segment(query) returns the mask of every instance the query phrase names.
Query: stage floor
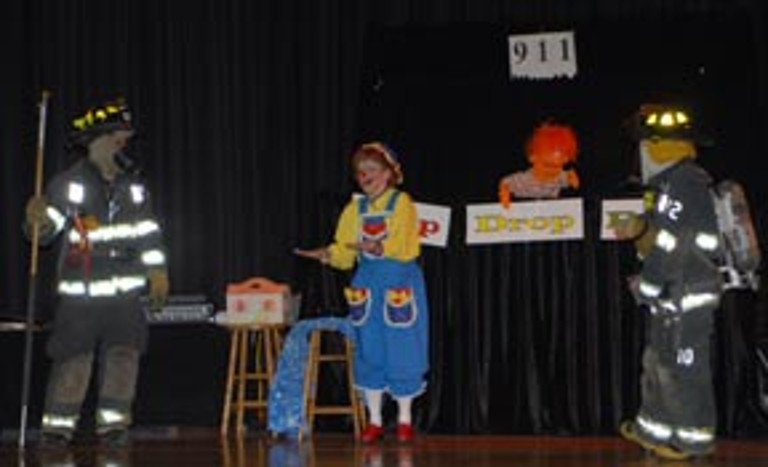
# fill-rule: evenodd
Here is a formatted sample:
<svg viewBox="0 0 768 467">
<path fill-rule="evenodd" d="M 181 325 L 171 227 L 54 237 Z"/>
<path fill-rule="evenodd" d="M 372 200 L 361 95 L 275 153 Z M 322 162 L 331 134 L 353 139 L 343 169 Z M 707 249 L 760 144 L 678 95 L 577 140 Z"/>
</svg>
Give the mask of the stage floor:
<svg viewBox="0 0 768 467">
<path fill-rule="evenodd" d="M 356 443 L 350 435 L 316 433 L 312 439 L 299 443 L 289 440 L 276 440 L 257 433 L 240 438 L 231 436 L 228 440 L 222 440 L 214 429 L 186 429 L 160 435 L 138 431 L 130 448 L 119 450 L 109 450 L 87 441 L 62 450 L 38 449 L 30 439 L 22 456 L 14 441 L 6 439 L 0 447 L 0 466 L 47 467 L 91 466 L 108 467 L 213 466 L 236 467 L 367 466 L 378 467 L 463 466 L 476 467 L 519 466 L 553 467 L 602 466 L 718 466 L 741 467 L 768 465 L 768 443 L 763 440 L 719 440 L 717 453 L 713 457 L 692 462 L 675 462 L 658 460 L 617 437 L 590 438 L 576 437 L 480 436 L 420 435 L 412 444 L 402 445 L 391 439 L 371 446 Z"/>
</svg>

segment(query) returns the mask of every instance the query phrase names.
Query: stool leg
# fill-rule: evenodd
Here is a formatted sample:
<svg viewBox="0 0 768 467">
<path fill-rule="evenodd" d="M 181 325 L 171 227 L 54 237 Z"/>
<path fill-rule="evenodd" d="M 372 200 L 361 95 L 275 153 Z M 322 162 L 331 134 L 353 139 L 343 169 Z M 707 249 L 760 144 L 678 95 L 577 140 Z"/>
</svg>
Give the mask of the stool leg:
<svg viewBox="0 0 768 467">
<path fill-rule="evenodd" d="M 239 330 L 232 330 L 230 334 L 230 344 L 228 366 L 227 376 L 222 414 L 222 420 L 220 430 L 222 436 L 226 436 L 228 433 L 229 423 L 232 406 L 231 407 L 233 389 L 235 378 L 235 372 L 237 356 L 237 352 L 239 337 Z"/>
<path fill-rule="evenodd" d="M 309 420 L 310 405 L 311 370 L 313 363 L 313 348 L 312 344 L 313 340 L 313 332 L 311 332 L 309 340 L 309 350 L 304 374 L 303 391 L 303 407 L 305 420 L 305 424 Z M 299 428 L 299 441 L 300 443 L 303 439 L 306 432 L 303 426 Z"/>
<path fill-rule="evenodd" d="M 238 434 L 243 434 L 245 428 L 244 423 L 245 401 L 245 394 L 247 378 L 248 344 L 248 339 L 249 331 L 243 329 L 239 344 L 238 361 L 238 376 L 237 380 L 238 388 L 236 407 L 236 416 L 237 430 Z"/>
<path fill-rule="evenodd" d="M 279 356 L 282 348 L 282 343 L 283 339 L 281 333 L 281 328 L 273 328 L 273 341 L 274 347 L 273 349 L 275 357 Z"/>
<path fill-rule="evenodd" d="M 263 347 L 265 367 L 263 372 L 265 377 L 259 381 L 260 391 L 259 400 L 264 402 L 264 409 L 258 412 L 263 415 L 265 421 L 267 418 L 267 407 L 269 395 L 269 388 L 274 372 L 275 361 L 274 363 L 275 354 L 273 353 L 274 343 L 274 328 L 265 328 L 263 331 L 264 343 Z"/>
<path fill-rule="evenodd" d="M 275 359 L 274 347 L 274 343 L 275 339 L 274 335 L 275 331 L 274 329 L 265 329 L 264 333 L 265 339 L 264 351 L 265 355 L 266 369 L 266 385 L 268 386 L 274 374 L 275 364 L 274 357 Z"/>
<path fill-rule="evenodd" d="M 318 332 L 313 335 L 314 340 L 313 345 L 313 353 L 314 357 L 312 366 L 310 396 L 311 396 L 309 426 L 313 428 L 316 416 L 316 409 L 318 385 L 318 380 L 321 356 L 322 334 Z"/>
<path fill-rule="evenodd" d="M 313 429 L 315 416 L 315 408 L 317 385 L 317 381 L 320 359 L 320 333 L 317 331 L 312 331 L 310 339 L 310 349 L 305 382 L 305 395 L 306 421 L 309 431 Z"/>
<path fill-rule="evenodd" d="M 367 417 L 365 403 L 363 393 L 362 391 L 356 390 L 355 398 L 359 419 L 362 427 L 367 425 Z"/>
<path fill-rule="evenodd" d="M 266 345 L 267 333 L 266 329 L 256 329 L 252 331 L 254 336 L 253 342 L 254 346 L 253 353 L 253 371 L 252 375 L 255 385 L 255 399 L 252 401 L 258 404 L 265 400 L 263 382 L 263 373 L 264 375 L 262 359 L 267 357 L 262 357 L 263 348 Z M 262 413 L 262 408 L 257 405 L 253 407 L 254 409 L 256 420 L 261 419 Z"/>
</svg>

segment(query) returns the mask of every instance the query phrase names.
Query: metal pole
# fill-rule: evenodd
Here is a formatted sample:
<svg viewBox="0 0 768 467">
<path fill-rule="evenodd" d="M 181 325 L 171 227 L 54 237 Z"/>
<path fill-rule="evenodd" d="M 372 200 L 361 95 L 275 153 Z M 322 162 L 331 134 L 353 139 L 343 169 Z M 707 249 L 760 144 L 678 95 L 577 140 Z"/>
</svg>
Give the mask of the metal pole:
<svg viewBox="0 0 768 467">
<path fill-rule="evenodd" d="M 32 226 L 31 239 L 31 247 L 25 333 L 25 344 L 22 387 L 20 423 L 18 445 L 20 449 L 24 449 L 26 442 L 26 430 L 28 418 L 28 410 L 33 352 L 33 333 L 36 297 L 36 286 L 39 244 L 39 223 L 35 222 Z M 50 91 L 43 90 L 42 97 L 39 107 L 39 113 L 34 194 L 36 196 L 42 196 L 42 191 L 45 129 L 46 125 L 48 100 L 50 96 Z"/>
</svg>

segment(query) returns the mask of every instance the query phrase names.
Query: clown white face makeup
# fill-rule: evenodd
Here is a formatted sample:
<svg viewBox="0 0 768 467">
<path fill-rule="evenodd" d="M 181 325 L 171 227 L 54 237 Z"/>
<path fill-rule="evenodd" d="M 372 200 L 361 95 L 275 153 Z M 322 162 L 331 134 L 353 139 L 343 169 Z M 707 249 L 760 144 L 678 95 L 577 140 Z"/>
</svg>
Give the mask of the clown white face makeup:
<svg viewBox="0 0 768 467">
<path fill-rule="evenodd" d="M 384 192 L 389 187 L 389 181 L 392 176 L 390 168 L 374 159 L 367 158 L 360 161 L 356 167 L 356 179 L 360 187 L 367 196 L 373 198 Z"/>
</svg>

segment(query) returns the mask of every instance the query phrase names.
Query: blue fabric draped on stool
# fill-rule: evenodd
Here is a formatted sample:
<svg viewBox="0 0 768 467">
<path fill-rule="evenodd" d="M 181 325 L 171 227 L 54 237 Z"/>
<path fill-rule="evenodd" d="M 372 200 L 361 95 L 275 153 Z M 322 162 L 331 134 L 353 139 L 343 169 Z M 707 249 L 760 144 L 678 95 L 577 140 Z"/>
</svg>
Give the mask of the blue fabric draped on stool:
<svg viewBox="0 0 768 467">
<path fill-rule="evenodd" d="M 298 437 L 301 428 L 306 433 L 312 431 L 305 420 L 305 413 L 303 388 L 309 351 L 309 344 L 308 339 L 311 332 L 318 329 L 334 330 L 342 333 L 356 345 L 354 327 L 347 318 L 325 317 L 298 321 L 294 324 L 286 337 L 270 387 L 268 402 L 268 429 L 274 434 L 283 434 L 290 437 Z"/>
</svg>

